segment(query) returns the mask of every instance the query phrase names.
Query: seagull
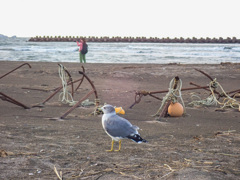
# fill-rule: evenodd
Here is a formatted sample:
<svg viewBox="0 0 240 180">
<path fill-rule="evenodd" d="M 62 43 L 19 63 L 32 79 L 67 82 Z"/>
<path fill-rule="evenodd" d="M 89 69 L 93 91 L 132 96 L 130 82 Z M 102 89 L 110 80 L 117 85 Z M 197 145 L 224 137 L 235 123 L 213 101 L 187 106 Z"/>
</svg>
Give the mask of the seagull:
<svg viewBox="0 0 240 180">
<path fill-rule="evenodd" d="M 114 140 L 119 142 L 119 149 L 114 151 L 120 151 L 121 147 L 121 139 L 123 139 L 127 138 L 133 140 L 133 141 L 139 143 L 143 143 L 141 142 L 147 143 L 147 141 L 141 138 L 139 132 L 138 134 L 139 127 L 136 126 L 131 124 L 129 121 L 117 115 L 116 116 L 115 108 L 111 105 L 107 104 L 102 107 L 103 114 L 102 119 L 102 124 L 103 128 L 105 131 L 112 139 L 111 149 L 106 151 L 110 152 L 113 151 Z"/>
</svg>

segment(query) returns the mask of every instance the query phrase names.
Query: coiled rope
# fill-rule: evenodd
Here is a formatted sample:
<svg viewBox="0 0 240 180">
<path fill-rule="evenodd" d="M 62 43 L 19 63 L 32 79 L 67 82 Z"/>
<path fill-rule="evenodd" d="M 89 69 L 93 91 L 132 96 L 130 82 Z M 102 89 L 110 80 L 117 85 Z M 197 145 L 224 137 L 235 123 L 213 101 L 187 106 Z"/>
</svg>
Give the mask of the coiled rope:
<svg viewBox="0 0 240 180">
<path fill-rule="evenodd" d="M 61 64 L 59 64 L 59 76 L 62 82 L 63 91 L 59 94 L 59 101 L 60 101 L 64 104 L 69 104 L 70 106 L 74 106 L 77 102 L 78 101 L 74 101 L 72 96 L 71 93 L 68 92 L 68 86 L 67 77 L 70 78 L 67 74 L 65 70 L 63 65 Z"/>
<path fill-rule="evenodd" d="M 182 86 L 182 81 L 183 80 L 179 79 L 176 87 L 175 89 L 174 87 L 176 83 L 176 78 L 174 78 L 170 81 L 169 86 L 169 90 L 167 94 L 165 96 L 162 101 L 162 103 L 156 114 L 153 115 L 153 117 L 158 116 L 167 101 L 170 101 L 174 103 L 178 102 L 177 99 L 178 98 L 180 98 L 182 104 L 184 109 L 184 113 L 186 113 L 185 111 L 185 107 L 181 92 Z"/>
<path fill-rule="evenodd" d="M 196 101 L 192 101 L 189 105 L 203 105 L 207 106 L 216 105 L 214 106 L 220 105 L 220 108 L 223 109 L 228 107 L 236 109 L 239 108 L 240 104 L 237 100 L 227 95 L 227 94 L 222 87 L 218 81 L 217 83 L 216 77 L 214 80 L 209 83 L 209 88 L 211 92 L 211 95 L 205 99 Z M 221 102 L 217 99 L 215 94 L 214 91 L 214 90 L 219 87 L 221 90 L 221 95 L 225 97 L 223 101 Z M 194 97 L 198 97 L 199 99 L 201 98 L 193 94 Z"/>
</svg>

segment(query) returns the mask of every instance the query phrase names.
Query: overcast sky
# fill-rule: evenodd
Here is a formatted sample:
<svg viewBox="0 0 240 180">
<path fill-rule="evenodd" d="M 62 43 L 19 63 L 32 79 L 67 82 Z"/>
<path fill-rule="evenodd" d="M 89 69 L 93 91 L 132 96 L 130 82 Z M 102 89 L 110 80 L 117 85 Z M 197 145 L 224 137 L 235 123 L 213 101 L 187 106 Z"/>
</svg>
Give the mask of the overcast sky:
<svg viewBox="0 0 240 180">
<path fill-rule="evenodd" d="M 235 37 L 240 38 L 240 19 L 239 0 L 146 0 L 64 0 L 0 0 L 0 34 L 11 36 L 15 35 L 19 37 L 48 36 L 131 36 L 136 37 L 140 36 L 151 37 L 168 37 L 172 38 L 177 37 L 198 37 L 196 38 L 205 37 Z"/>
</svg>

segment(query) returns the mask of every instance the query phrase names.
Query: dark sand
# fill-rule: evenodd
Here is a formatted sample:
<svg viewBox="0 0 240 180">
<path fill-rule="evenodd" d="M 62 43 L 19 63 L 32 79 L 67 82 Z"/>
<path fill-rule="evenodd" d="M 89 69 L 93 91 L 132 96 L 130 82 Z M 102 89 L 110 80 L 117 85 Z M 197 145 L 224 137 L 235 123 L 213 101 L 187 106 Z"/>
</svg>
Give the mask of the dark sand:
<svg viewBox="0 0 240 180">
<path fill-rule="evenodd" d="M 202 70 L 218 80 L 223 87 L 225 91 L 240 89 L 240 64 L 228 64 L 219 65 L 160 65 L 148 64 L 144 65 L 130 64 L 84 64 L 87 76 L 93 81 L 100 99 L 100 104 L 107 103 L 117 106 L 122 106 L 127 113 L 122 116 L 141 128 L 141 136 L 150 142 L 146 144 L 138 144 L 128 140 L 123 140 L 121 152 L 105 152 L 110 149 L 111 139 L 104 131 L 101 124 L 101 115 L 95 116 L 89 114 L 94 111 L 94 106 L 88 107 L 79 107 L 73 111 L 62 121 L 50 119 L 62 116 L 70 107 L 58 101 L 58 94 L 46 103 L 44 107 L 38 107 L 26 109 L 0 99 L 0 147 L 1 151 L 0 164 L 0 179 L 58 179 L 54 171 L 54 166 L 63 173 L 64 179 L 188 179 L 231 179 L 235 180 L 240 178 L 240 111 L 228 108 L 225 112 L 215 111 L 218 107 L 191 107 L 187 104 L 191 101 L 190 95 L 194 92 L 205 99 L 210 93 L 204 90 L 195 90 L 182 92 L 187 114 L 178 118 L 168 117 L 158 121 L 150 115 L 155 114 L 162 102 L 149 96 L 144 96 L 139 104 L 135 104 L 132 110 L 128 108 L 134 102 L 135 92 L 140 90 L 153 91 L 167 90 L 171 79 L 178 75 L 183 80 L 183 88 L 192 87 L 188 82 L 193 82 L 205 86 L 211 81 L 193 68 L 197 68 Z M 42 102 L 52 93 L 54 88 L 59 87 L 61 83 L 58 73 L 58 67 L 57 63 L 30 62 L 32 69 L 25 66 L 0 80 L 0 86 L 1 92 L 29 106 Z M 74 80 L 81 78 L 77 71 L 81 70 L 80 63 L 63 63 L 71 74 Z M 0 76 L 20 65 L 22 62 L 8 62 L 0 61 Z M 92 89 L 89 83 L 85 80 L 73 98 L 78 101 Z M 24 88 L 32 88 L 52 91 L 41 91 Z M 94 102 L 95 96 L 91 95 L 89 99 Z M 156 96 L 164 97 L 165 93 Z M 114 149 L 118 148 L 117 142 Z"/>
</svg>

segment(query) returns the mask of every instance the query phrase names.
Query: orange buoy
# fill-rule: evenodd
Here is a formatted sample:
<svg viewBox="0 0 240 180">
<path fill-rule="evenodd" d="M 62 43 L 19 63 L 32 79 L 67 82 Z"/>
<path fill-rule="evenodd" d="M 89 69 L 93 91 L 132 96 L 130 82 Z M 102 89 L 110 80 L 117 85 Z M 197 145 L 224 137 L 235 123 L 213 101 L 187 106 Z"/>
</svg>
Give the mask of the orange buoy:
<svg viewBox="0 0 240 180">
<path fill-rule="evenodd" d="M 123 108 L 121 107 L 115 107 L 115 112 L 121 114 L 125 114 L 125 112 Z"/>
<path fill-rule="evenodd" d="M 184 111 L 183 107 L 180 103 L 176 102 L 177 103 L 171 103 L 168 108 L 168 114 L 173 117 L 178 117 L 182 116 Z"/>
</svg>

